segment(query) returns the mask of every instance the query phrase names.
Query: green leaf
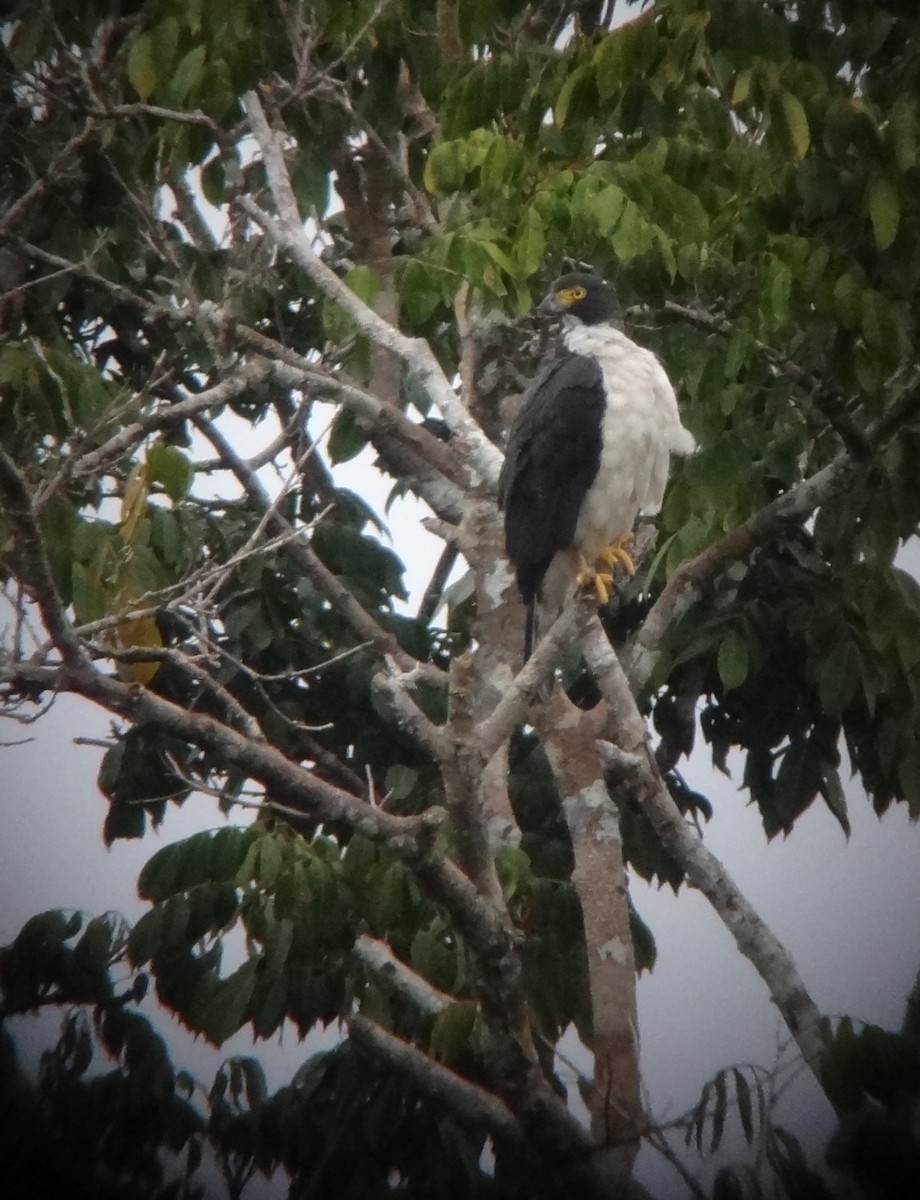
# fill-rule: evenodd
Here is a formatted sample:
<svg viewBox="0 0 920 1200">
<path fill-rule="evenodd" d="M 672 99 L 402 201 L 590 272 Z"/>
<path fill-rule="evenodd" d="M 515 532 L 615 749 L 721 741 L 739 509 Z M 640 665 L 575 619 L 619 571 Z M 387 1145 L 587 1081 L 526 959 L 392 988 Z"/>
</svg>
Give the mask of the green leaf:
<svg viewBox="0 0 920 1200">
<path fill-rule="evenodd" d="M 859 326 L 861 319 L 861 297 L 862 289 L 859 282 L 851 272 L 845 272 L 838 280 L 833 289 L 833 300 L 835 310 L 840 319 L 847 328 L 855 328 Z"/>
<path fill-rule="evenodd" d="M 733 1067 L 733 1073 L 737 1105 L 742 1128 L 746 1140 L 749 1145 L 753 1142 L 753 1132 L 752 1109 L 749 1085 L 741 1071 Z"/>
<path fill-rule="evenodd" d="M 110 806 L 104 822 L 103 831 L 103 841 L 108 848 L 117 840 L 132 840 L 142 838 L 146 831 L 147 818 L 144 806 L 138 803 L 113 802 Z"/>
<path fill-rule="evenodd" d="M 334 464 L 350 461 L 360 453 L 368 443 L 369 437 L 355 413 L 353 409 L 347 407 L 342 409 L 333 422 L 328 439 L 328 451 L 330 460 Z"/>
<path fill-rule="evenodd" d="M 354 294 L 368 305 L 373 306 L 380 294 L 381 286 L 378 276 L 369 268 L 362 264 L 351 269 L 344 275 L 343 280 Z"/>
<path fill-rule="evenodd" d="M 514 249 L 514 256 L 519 265 L 522 276 L 528 278 L 538 272 L 542 267 L 545 253 L 545 235 L 543 221 L 535 206 L 530 206 L 526 216 L 522 232 Z"/>
<path fill-rule="evenodd" d="M 176 504 L 188 496 L 194 477 L 194 467 L 185 454 L 175 446 L 162 442 L 156 442 L 147 453 L 147 468 L 148 482 L 157 482 L 161 484 L 169 497 Z"/>
<path fill-rule="evenodd" d="M 731 629 L 721 641 L 717 657 L 717 668 L 724 687 L 728 690 L 738 687 L 747 677 L 749 669 L 749 651 L 746 639 L 735 629 Z"/>
<path fill-rule="evenodd" d="M 96 573 L 88 570 L 82 563 L 77 562 L 72 565 L 71 578 L 71 589 L 75 613 L 78 621 L 82 623 L 100 619 L 106 614 L 106 595 L 99 583 Z"/>
<path fill-rule="evenodd" d="M 622 55 L 623 40 L 615 33 L 609 33 L 602 41 L 595 56 L 595 82 L 600 100 L 605 102 L 616 92 L 621 85 L 624 75 Z"/>
<path fill-rule="evenodd" d="M 227 180 L 227 173 L 225 164 L 221 159 L 215 158 L 203 167 L 200 174 L 202 191 L 206 200 L 216 208 L 220 208 L 224 200 Z"/>
<path fill-rule="evenodd" d="M 725 1073 L 721 1071 L 714 1078 L 715 1104 L 713 1115 L 713 1127 L 709 1150 L 712 1154 L 718 1149 L 722 1139 L 727 1111 L 727 1094 Z"/>
<path fill-rule="evenodd" d="M 789 316 L 789 304 L 792 281 L 792 276 L 790 270 L 785 264 L 778 262 L 771 264 L 766 281 L 762 302 L 765 306 L 766 313 L 772 325 L 778 327 L 784 325 Z"/>
<path fill-rule="evenodd" d="M 917 820 L 920 815 L 920 746 L 913 742 L 904 751 L 899 762 L 897 773 L 899 785 L 903 799 L 907 802 L 911 819 Z"/>
<path fill-rule="evenodd" d="M 837 641 L 824 659 L 818 672 L 818 686 L 820 701 L 823 709 L 829 714 L 835 716 L 842 714 L 854 697 L 860 677 L 859 657 L 857 647 L 844 637 Z"/>
<path fill-rule="evenodd" d="M 136 967 L 142 966 L 153 958 L 159 949 L 163 922 L 163 912 L 161 908 L 155 907 L 140 917 L 129 935 L 127 951 L 129 962 Z"/>
<path fill-rule="evenodd" d="M 506 184 L 510 182 L 514 166 L 514 160 L 511 147 L 506 139 L 502 137 L 495 137 L 480 162 L 480 182 L 483 190 L 499 192 L 503 190 Z"/>
<path fill-rule="evenodd" d="M 554 120 L 557 127 L 561 129 L 565 126 L 566 119 L 575 91 L 588 75 L 589 67 L 585 64 L 571 71 L 559 91 L 554 110 Z"/>
<path fill-rule="evenodd" d="M 171 67 L 178 43 L 179 33 L 179 21 L 173 16 L 167 16 L 156 25 L 151 31 L 154 44 L 154 59 L 159 70 L 163 74 L 168 73 Z"/>
<path fill-rule="evenodd" d="M 622 263 L 629 263 L 643 248 L 644 221 L 636 204 L 632 201 L 627 199 L 618 225 L 612 237 L 611 245 L 616 256 Z"/>
<path fill-rule="evenodd" d="M 176 106 L 184 105 L 195 89 L 202 75 L 206 57 L 206 47 L 202 44 L 194 47 L 181 58 L 164 88 L 164 99 L 170 104 Z"/>
<path fill-rule="evenodd" d="M 890 181 L 884 176 L 876 175 L 869 184 L 867 199 L 868 208 L 876 245 L 879 250 L 886 250 L 894 241 L 899 227 L 901 211 L 898 193 Z"/>
<path fill-rule="evenodd" d="M 814 745 L 807 740 L 793 740 L 784 752 L 776 778 L 773 798 L 777 816 L 784 831 L 788 832 L 798 817 L 809 807 L 821 785 L 819 756 Z"/>
<path fill-rule="evenodd" d="M 142 101 L 147 101 L 157 87 L 157 70 L 155 38 L 151 32 L 142 32 L 133 41 L 128 53 L 127 72 L 129 80 Z"/>
<path fill-rule="evenodd" d="M 413 768 L 400 764 L 394 764 L 387 769 L 385 780 L 386 793 L 389 798 L 397 801 L 405 799 L 410 795 L 419 778 L 419 772 Z"/>
<path fill-rule="evenodd" d="M 630 901 L 629 908 L 629 923 L 636 970 L 640 974 L 646 970 L 650 971 L 654 968 L 657 957 L 657 948 L 653 934 L 650 928 L 638 913 Z"/>
<path fill-rule="evenodd" d="M 413 967 L 437 987 L 446 988 L 452 987 L 454 982 L 455 966 L 454 954 L 445 944 L 442 939 L 436 936 L 428 929 L 419 929 L 413 938 L 410 950 L 410 959 Z"/>
<path fill-rule="evenodd" d="M 848 838 L 851 833 L 846 796 L 839 775 L 839 771 L 835 765 L 825 760 L 821 767 L 821 781 L 818 787 L 829 810 L 838 822 Z"/>
<path fill-rule="evenodd" d="M 458 190 L 464 183 L 469 165 L 467 144 L 464 140 L 459 139 L 439 143 L 432 149 L 427 158 L 423 174 L 424 187 L 430 192 L 450 192 Z"/>
<path fill-rule="evenodd" d="M 749 67 L 738 72 L 734 80 L 730 102 L 733 107 L 741 105 L 748 99 L 751 90 L 752 76 L 752 71 Z"/>
<path fill-rule="evenodd" d="M 896 97 L 890 112 L 888 133 L 894 152 L 895 160 L 901 172 L 906 172 L 918 162 L 918 143 L 920 143 L 920 130 L 918 130 L 918 104 L 915 97 L 905 93 Z"/>
<path fill-rule="evenodd" d="M 324 216 L 329 205 L 330 193 L 330 174 L 323 162 L 317 162 L 310 154 L 299 154 L 291 168 L 291 180 L 300 212 L 307 216 L 313 215 L 320 219 Z"/>
<path fill-rule="evenodd" d="M 607 237 L 613 230 L 623 211 L 626 201 L 626 197 L 622 189 L 615 185 L 606 186 L 592 198 L 591 208 L 598 231 L 602 237 Z"/>
<path fill-rule="evenodd" d="M 220 1045 L 239 1029 L 243 1022 L 256 984 L 256 974 L 261 960 L 257 956 L 248 959 L 234 972 L 224 980 L 220 980 L 211 975 L 205 976 L 196 987 L 188 1017 L 190 1023 L 215 1045 Z"/>
<path fill-rule="evenodd" d="M 802 104 L 796 96 L 788 92 L 783 92 L 780 97 L 780 102 L 784 119 L 794 156 L 797 160 L 801 160 L 808 151 L 810 143 L 810 135 L 808 119 Z"/>
<path fill-rule="evenodd" d="M 455 1064 L 469 1053 L 469 1042 L 475 1026 L 479 1007 L 473 1001 L 461 1001 L 447 1006 L 436 1016 L 432 1029 L 429 1045 L 430 1054 L 437 1060 L 449 1064 Z"/>
</svg>

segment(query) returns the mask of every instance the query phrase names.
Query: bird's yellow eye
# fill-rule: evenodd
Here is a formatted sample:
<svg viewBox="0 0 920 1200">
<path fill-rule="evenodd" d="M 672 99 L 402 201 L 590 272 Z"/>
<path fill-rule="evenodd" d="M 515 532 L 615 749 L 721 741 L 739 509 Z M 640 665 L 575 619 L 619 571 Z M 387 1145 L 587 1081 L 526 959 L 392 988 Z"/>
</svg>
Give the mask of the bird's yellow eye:
<svg viewBox="0 0 920 1200">
<path fill-rule="evenodd" d="M 585 298 L 586 294 L 586 289 L 579 285 L 577 285 L 560 290 L 557 294 L 557 298 L 562 305 L 569 306 Z"/>
</svg>

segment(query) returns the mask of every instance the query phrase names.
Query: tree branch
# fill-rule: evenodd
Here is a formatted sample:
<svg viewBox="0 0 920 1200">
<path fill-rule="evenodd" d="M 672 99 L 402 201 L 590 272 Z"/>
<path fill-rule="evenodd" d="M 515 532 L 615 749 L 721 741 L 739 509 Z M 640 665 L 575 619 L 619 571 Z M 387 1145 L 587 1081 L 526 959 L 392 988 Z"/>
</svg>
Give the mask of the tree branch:
<svg viewBox="0 0 920 1200">
<path fill-rule="evenodd" d="M 409 672 L 420 665 L 401 648 L 395 636 L 384 630 L 360 604 L 351 592 L 320 560 L 305 540 L 294 536 L 285 545 L 286 551 L 301 570 L 344 618 L 361 640 L 369 642 L 381 657 L 389 655 L 402 670 Z M 196 414 L 195 423 L 236 477 L 261 513 L 271 513 L 269 524 L 282 534 L 296 535 L 296 530 L 277 512 L 271 512 L 273 503 L 255 473 L 212 422 Z"/>
<path fill-rule="evenodd" d="M 430 721 L 411 699 L 396 673 L 380 671 L 373 677 L 374 690 L 385 699 L 400 726 L 443 767 L 452 760 L 452 747 L 444 731 Z"/>
<path fill-rule="evenodd" d="M 278 371 L 276 365 L 268 360 L 261 359 L 239 365 L 234 371 L 219 383 L 193 396 L 161 407 L 126 425 L 99 447 L 65 463 L 62 469 L 38 494 L 35 503 L 38 510 L 42 508 L 66 478 L 76 478 L 96 472 L 133 447 L 146 436 L 158 430 L 167 429 L 207 408 L 220 406 L 247 390 L 258 386 Z"/>
<path fill-rule="evenodd" d="M 809 397 L 855 461 L 864 461 L 870 453 L 870 440 L 865 431 L 859 427 L 849 412 L 840 394 L 827 388 L 826 381 L 822 376 L 805 370 L 793 359 L 781 351 L 755 338 L 753 344 L 768 362 L 774 375 L 783 375 L 808 391 Z M 713 313 L 703 308 L 667 301 L 663 311 L 697 327 L 726 337 L 734 332 L 734 326 L 727 317 Z"/>
<path fill-rule="evenodd" d="M 806 990 L 793 960 L 720 863 L 684 820 L 661 778 L 649 749 L 646 728 L 635 702 L 627 677 L 596 618 L 581 641 L 590 667 L 610 709 L 610 729 L 615 731 L 616 747 L 606 755 L 612 771 L 622 777 L 625 770 L 632 794 L 638 799 L 666 849 L 672 854 L 691 882 L 702 891 L 735 940 L 739 950 L 753 963 L 813 1073 L 821 1084 L 821 1060 L 827 1046 L 828 1025 Z M 625 760 L 617 748 L 631 756 Z"/>
<path fill-rule="evenodd" d="M 297 388 L 309 387 L 314 395 L 329 395 L 341 401 L 353 410 L 366 426 L 372 441 L 390 468 L 409 483 L 434 511 L 452 521 L 458 521 L 462 515 L 466 482 L 455 452 L 420 424 L 409 420 L 401 410 L 336 374 L 331 374 L 276 340 L 233 321 L 231 335 L 234 340 L 249 345 L 267 358 L 280 360 L 293 370 L 288 377 L 289 386 Z M 224 323 L 223 313 L 217 310 L 214 321 Z"/>
<path fill-rule="evenodd" d="M 374 342 L 398 355 L 419 378 L 458 440 L 470 481 L 496 486 L 502 456 L 472 419 L 457 396 L 427 343 L 420 339 L 408 338 L 383 319 L 352 292 L 313 250 L 303 228 L 284 158 L 282 137 L 270 128 L 258 96 L 252 90 L 243 97 L 253 134 L 261 149 L 270 188 L 278 216 L 273 218 L 245 196 L 240 201 L 241 208 L 280 247 L 284 249 L 324 293 L 332 298 Z"/>
<path fill-rule="evenodd" d="M 436 988 L 396 956 L 387 944 L 362 933 L 355 941 L 354 952 L 361 962 L 377 976 L 405 998 L 420 1012 L 433 1017 L 454 1002 L 454 998 Z"/>
<path fill-rule="evenodd" d="M 505 1104 L 486 1091 L 433 1060 L 410 1043 L 397 1037 L 366 1017 L 358 1014 L 349 1020 L 350 1033 L 359 1047 L 368 1055 L 409 1079 L 426 1095 L 445 1106 L 466 1126 L 487 1132 L 499 1143 L 512 1146 L 519 1153 L 527 1152 L 528 1144 L 523 1128 Z"/>
<path fill-rule="evenodd" d="M 706 590 L 712 588 L 728 566 L 748 556 L 753 550 L 778 536 L 786 529 L 803 524 L 817 508 L 845 489 L 864 463 L 865 455 L 855 456 L 844 450 L 829 464 L 760 509 L 694 558 L 683 563 L 677 568 L 629 645 L 624 664 L 631 685 L 636 693 L 646 685 L 655 667 L 661 642 L 667 630 L 687 612 Z M 888 410 L 865 435 L 870 451 L 877 451 L 920 413 L 920 390 L 914 375 Z"/>
<path fill-rule="evenodd" d="M 592 1130 L 599 1141 L 613 1146 L 624 1175 L 629 1175 L 639 1146 L 637 1132 L 642 1123 L 635 958 L 633 950 L 619 808 L 608 788 L 598 748 L 598 732 L 606 716 L 604 704 L 586 712 L 577 708 L 560 688 L 556 690 L 534 720 L 555 778 L 572 844 L 574 867 L 571 878 L 582 908 L 591 1008 L 591 1027 L 586 1041 L 594 1056 L 592 1079 L 582 1093 L 592 1115 Z"/>
<path fill-rule="evenodd" d="M 639 692 L 648 681 L 655 667 L 662 639 L 670 626 L 680 619 L 731 564 L 748 556 L 754 549 L 776 537 L 785 529 L 803 523 L 818 506 L 843 489 L 851 477 L 854 466 L 848 454 L 841 454 L 829 465 L 772 501 L 692 559 L 684 562 L 676 569 L 627 649 L 624 665 L 633 690 Z"/>
<path fill-rule="evenodd" d="M 568 603 L 538 643 L 531 657 L 504 691 L 499 701 L 486 721 L 480 725 L 477 735 L 478 743 L 485 758 L 489 759 L 510 736 L 514 729 L 528 720 L 528 711 L 549 679 L 565 648 L 581 635 L 596 610 L 596 601 L 591 597 L 578 596 L 572 603 Z"/>
<path fill-rule="evenodd" d="M 64 171 L 83 151 L 85 147 L 99 131 L 100 127 L 98 120 L 88 119 L 81 131 L 73 136 L 57 153 L 40 176 L 16 201 L 9 206 L 0 221 L 0 242 L 8 239 L 27 218 L 31 210 L 57 185 Z"/>
<path fill-rule="evenodd" d="M 91 662 L 70 623 L 54 580 L 43 537 L 26 483 L 13 461 L 0 446 L 0 494 L 4 497 L 9 516 L 16 531 L 12 554 L 20 562 L 22 579 L 32 591 L 44 624 L 68 668 L 83 674 L 93 671 Z"/>
</svg>

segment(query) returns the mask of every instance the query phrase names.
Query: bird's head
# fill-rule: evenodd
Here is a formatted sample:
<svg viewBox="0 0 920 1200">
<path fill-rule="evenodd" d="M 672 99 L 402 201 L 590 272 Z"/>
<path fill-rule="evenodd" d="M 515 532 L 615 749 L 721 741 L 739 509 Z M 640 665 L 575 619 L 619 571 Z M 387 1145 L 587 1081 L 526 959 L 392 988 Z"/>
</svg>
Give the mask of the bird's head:
<svg viewBox="0 0 920 1200">
<path fill-rule="evenodd" d="M 586 273 L 572 273 L 561 276 L 554 282 L 549 293 L 541 304 L 541 310 L 563 315 L 574 323 L 589 325 L 610 324 L 620 325 L 622 318 L 622 313 L 615 293 L 612 288 L 599 277 Z"/>
</svg>

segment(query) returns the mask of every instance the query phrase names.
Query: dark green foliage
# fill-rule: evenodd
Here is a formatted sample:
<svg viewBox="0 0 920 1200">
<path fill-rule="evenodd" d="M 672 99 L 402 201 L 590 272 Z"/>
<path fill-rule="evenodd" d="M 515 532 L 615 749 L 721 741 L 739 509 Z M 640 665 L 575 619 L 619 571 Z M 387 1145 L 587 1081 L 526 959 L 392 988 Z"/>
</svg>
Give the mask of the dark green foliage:
<svg viewBox="0 0 920 1200">
<path fill-rule="evenodd" d="M 118 945 L 99 937 L 104 924 L 91 921 L 73 947 L 82 919 L 51 912 L 30 922 L 0 960 L 0 979 L 7 1017 L 42 1004 L 92 1003 L 92 1020 L 80 1007 L 67 1011 L 58 1047 L 46 1054 L 37 1090 L 15 1073 L 12 1047 L 4 1032 L 3 1104 L 18 1085 L 16 1122 L 33 1113 L 26 1137 L 4 1147 L 4 1166 L 18 1200 L 20 1187 L 53 1175 L 52 1164 L 39 1161 L 43 1137 L 70 1156 L 76 1196 L 195 1196 L 206 1181 L 197 1171 L 203 1156 L 242 1173 L 280 1171 L 293 1180 L 293 1196 L 315 1187 L 334 1196 L 387 1196 L 394 1171 L 401 1177 L 404 1195 L 458 1198 L 479 1195 L 511 1198 L 528 1194 L 528 1167 L 519 1161 L 509 1173 L 514 1182 L 497 1190 L 479 1166 L 483 1137 L 463 1131 L 445 1110 L 427 1103 L 400 1077 L 374 1069 L 348 1042 L 307 1059 L 286 1085 L 269 1095 L 261 1067 L 254 1058 L 231 1058 L 221 1066 L 209 1091 L 170 1064 L 163 1041 L 135 1006 L 143 997 L 143 972 L 117 997 L 111 979 L 128 931 L 120 924 Z M 162 850 L 145 872 L 143 887 L 159 897 L 172 893 L 131 930 L 127 956 L 138 965 L 157 953 L 165 956 L 160 978 L 169 980 L 169 953 L 204 932 L 176 922 L 173 903 L 182 887 L 189 898 L 200 896 L 205 879 L 242 877 L 271 878 L 290 859 L 271 836 L 230 829 L 192 839 L 195 855 L 187 844 Z M 209 1028 L 210 1016 L 225 1023 L 244 995 L 254 999 L 276 963 L 292 966 L 292 1004 L 303 998 L 305 952 L 321 960 L 323 973 L 332 969 L 315 939 L 330 941 L 328 912 L 320 922 L 282 919 L 273 931 L 261 918 L 265 952 L 216 984 L 202 974 L 191 1004 L 198 1005 L 196 1029 L 212 1036 L 233 1031 Z M 451 1035 L 445 1013 L 431 1033 L 431 1051 L 441 1059 L 456 1062 L 477 1024 L 476 1006 L 468 1002 L 459 1029 Z M 277 927 L 285 921 L 299 931 L 279 953 Z M 422 952 L 420 945 L 413 957 L 417 968 L 431 967 L 430 951 Z M 93 968 L 82 984 L 76 961 L 82 956 Z M 105 1182 L 111 1173 L 126 1181 L 124 1194 Z M 299 906 L 316 902 L 317 891 L 296 897 Z M 304 1015 L 302 1029 L 314 1026 L 320 1014 Z M 218 1002 L 213 989 L 227 989 Z"/>
<path fill-rule="evenodd" d="M 759 805 L 768 835 L 788 830 L 819 793 L 846 832 L 849 828 L 838 772 L 840 735 L 879 813 L 895 798 L 906 800 L 913 814 L 920 803 L 913 774 L 913 731 L 920 727 L 920 705 L 913 681 L 916 638 L 920 629 L 916 582 L 897 568 L 857 565 L 841 575 L 819 557 L 811 540 L 802 535 L 757 556 L 738 586 L 733 602 L 713 625 L 703 626 L 694 618 L 684 627 L 686 661 L 699 671 L 711 699 L 703 715 L 703 732 L 712 746 L 714 763 L 725 771 L 728 751 L 737 746 L 746 752 L 744 782 Z"/>
<path fill-rule="evenodd" d="M 136 725 L 123 734 L 104 757 L 99 774 L 99 787 L 111 803 L 103 832 L 107 845 L 119 838 L 138 838 L 144 835 L 148 816 L 154 828 L 161 824 L 168 801 L 181 804 L 191 790 L 177 771 L 178 766 L 187 766 L 192 756 L 186 743 L 164 737 L 161 730 L 152 731 Z"/>
</svg>

